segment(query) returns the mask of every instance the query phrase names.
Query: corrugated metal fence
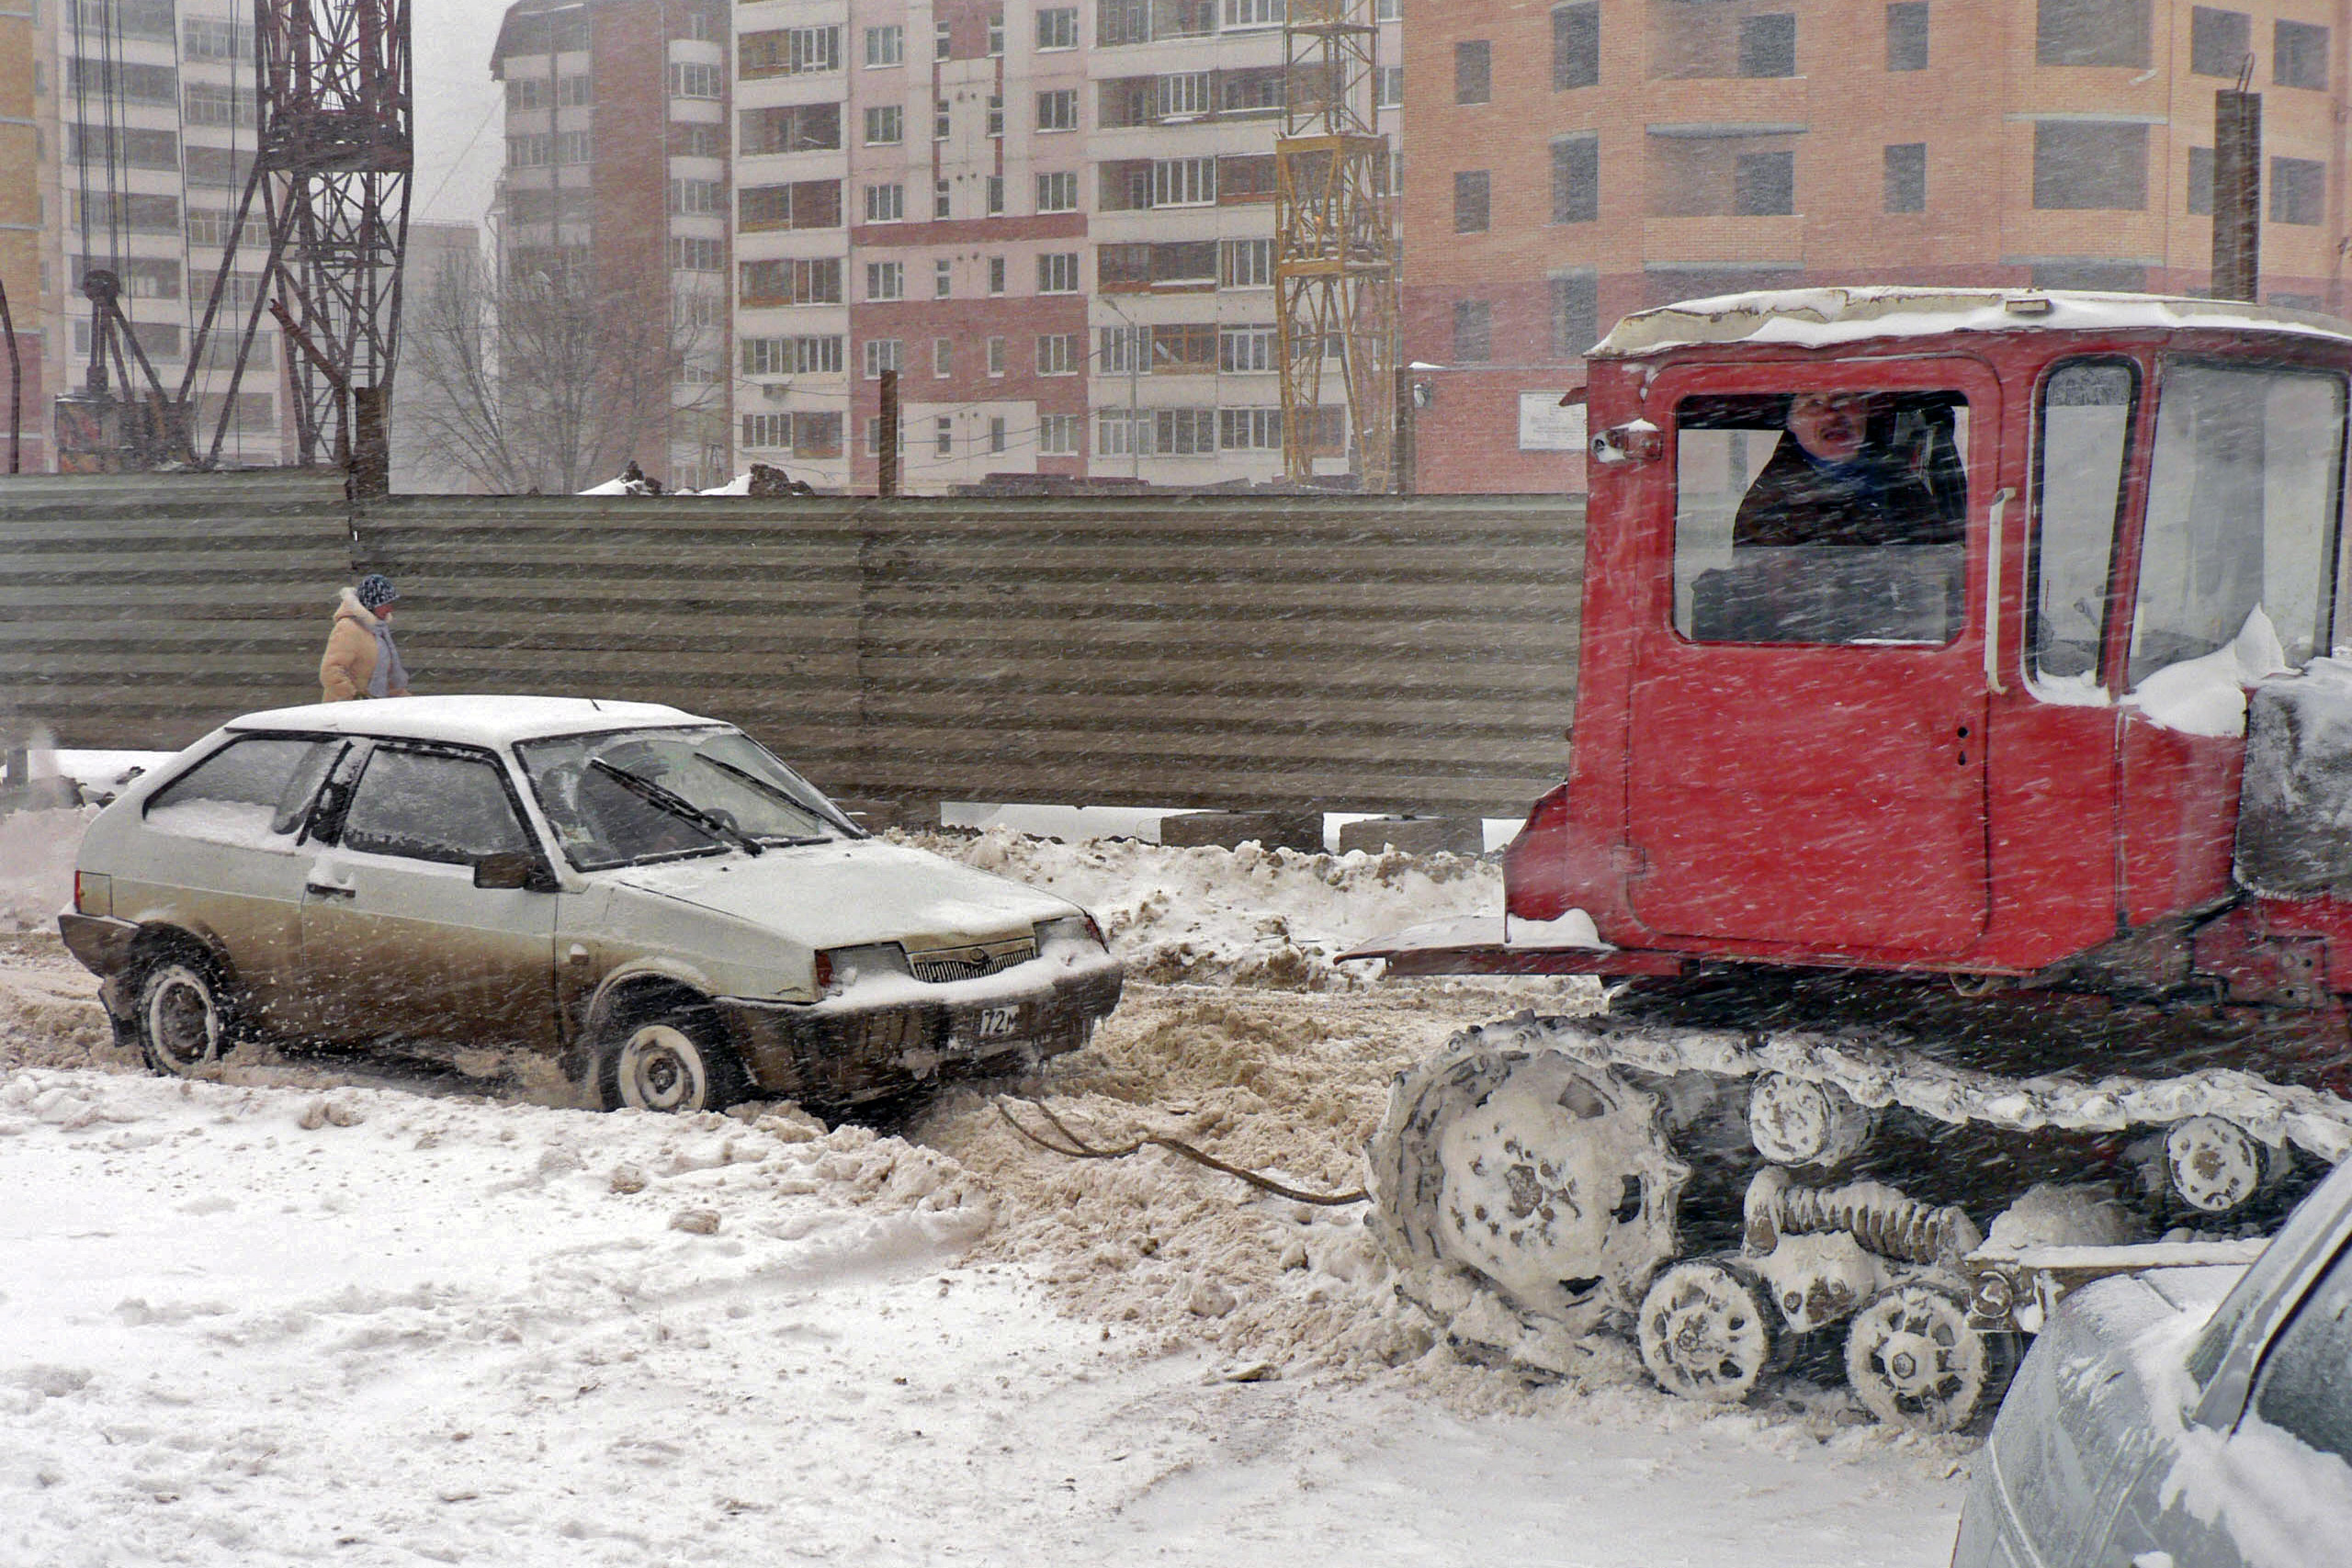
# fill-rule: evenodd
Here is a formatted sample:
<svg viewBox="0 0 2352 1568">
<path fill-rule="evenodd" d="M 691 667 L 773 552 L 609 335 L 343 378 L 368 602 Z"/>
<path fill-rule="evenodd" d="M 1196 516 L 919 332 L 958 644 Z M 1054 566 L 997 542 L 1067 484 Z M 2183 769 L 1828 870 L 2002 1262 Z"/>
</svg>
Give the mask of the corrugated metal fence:
<svg viewBox="0 0 2352 1568">
<path fill-rule="evenodd" d="M 895 501 L 401 497 L 356 513 L 353 567 L 385 571 L 401 583 L 401 647 L 421 691 L 529 691 L 659 700 L 739 720 L 834 793 L 856 796 L 1515 813 L 1560 775 L 1573 697 L 1582 551 L 1582 509 L 1567 499 L 1209 496 Z M 184 740 L 231 712 L 309 696 L 340 565 L 341 499 L 268 511 L 236 501 L 249 478 L 130 480 L 84 523 L 0 482 L 0 682 L 10 702 L 80 744 Z M 223 645 L 185 649 L 165 632 L 187 600 L 171 575 L 179 562 L 210 574 L 187 594 L 221 594 Z M 86 605 L 74 636 L 21 637 L 14 615 L 70 585 Z M 207 671 L 221 662 L 239 678 L 141 693 L 166 647 Z M 160 518 L 123 502 L 211 489 Z M 143 565 L 122 576 L 107 551 L 57 542 L 77 533 Z M 139 679 L 94 680 L 78 659 L 129 668 Z M 219 530 L 187 527 L 209 505 Z"/>
</svg>

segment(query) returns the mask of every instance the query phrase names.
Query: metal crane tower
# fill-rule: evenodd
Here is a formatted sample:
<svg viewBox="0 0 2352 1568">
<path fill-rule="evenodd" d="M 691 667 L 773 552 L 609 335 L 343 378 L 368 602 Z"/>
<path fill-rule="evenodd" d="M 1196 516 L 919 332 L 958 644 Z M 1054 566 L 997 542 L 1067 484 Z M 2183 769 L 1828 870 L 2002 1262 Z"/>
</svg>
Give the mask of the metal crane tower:
<svg viewBox="0 0 2352 1568">
<path fill-rule="evenodd" d="M 355 493 L 380 493 L 389 480 L 388 412 L 394 369 L 413 161 L 410 0 L 255 0 L 258 148 L 213 288 L 192 341 L 189 374 L 230 289 L 239 244 L 257 199 L 265 215 L 269 254 L 245 313 L 228 398 L 200 462 L 216 462 L 233 414 L 234 398 L 266 309 L 282 329 L 300 463 L 314 464 L 322 453 L 350 471 Z"/>
<path fill-rule="evenodd" d="M 1345 387 L 1348 432 L 1359 486 L 1367 492 L 1391 489 L 1396 471 L 1396 417 L 1393 383 L 1399 358 L 1397 259 L 1388 138 L 1378 130 L 1375 86 L 1378 35 L 1372 0 L 1290 0 L 1284 31 L 1287 90 L 1283 133 L 1275 142 L 1277 227 L 1275 270 L 1282 347 L 1281 381 L 1285 468 L 1292 480 L 1312 479 L 1327 361 L 1336 356 Z"/>
</svg>

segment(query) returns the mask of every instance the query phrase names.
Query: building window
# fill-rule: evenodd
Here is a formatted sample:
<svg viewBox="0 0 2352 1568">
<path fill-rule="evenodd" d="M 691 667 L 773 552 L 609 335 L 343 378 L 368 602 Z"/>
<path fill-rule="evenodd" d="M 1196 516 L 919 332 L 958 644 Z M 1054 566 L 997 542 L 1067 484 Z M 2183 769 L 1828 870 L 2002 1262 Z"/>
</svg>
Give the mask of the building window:
<svg viewBox="0 0 2352 1568">
<path fill-rule="evenodd" d="M 1083 358 L 1082 334 L 1072 333 L 1038 335 L 1035 344 L 1035 361 L 1037 373 L 1042 376 L 1064 376 L 1077 374 Z"/>
<path fill-rule="evenodd" d="M 934 30 L 934 59 L 940 61 L 952 60 L 952 29 L 950 18 L 942 12 L 935 17 Z"/>
<path fill-rule="evenodd" d="M 935 337 L 933 341 L 933 373 L 935 378 L 950 378 L 953 373 L 953 339 L 948 337 Z"/>
<path fill-rule="evenodd" d="M 1152 206 L 1156 208 L 1215 204 L 1217 196 L 1216 160 L 1213 157 L 1157 160 L 1152 165 Z"/>
<path fill-rule="evenodd" d="M 1758 78 L 1791 77 L 1796 74 L 1796 17 L 1787 13 L 1768 13 L 1740 19 L 1737 74 L 1742 77 Z"/>
<path fill-rule="evenodd" d="M 867 263 L 865 270 L 868 300 L 882 301 L 899 300 L 904 298 L 904 263 L 898 261 Z"/>
<path fill-rule="evenodd" d="M 1886 69 L 1890 72 L 1922 71 L 1928 67 L 1929 9 L 1928 0 L 1902 0 L 1884 8 L 1887 33 Z"/>
<path fill-rule="evenodd" d="M 988 22 L 987 58 L 1000 58 L 1004 54 L 1006 38 L 1004 15 L 1001 10 L 990 15 Z"/>
<path fill-rule="evenodd" d="M 1049 253 L 1037 255 L 1037 292 L 1041 294 L 1075 293 L 1080 289 L 1078 253 Z"/>
<path fill-rule="evenodd" d="M 2236 78 L 2250 52 L 2251 19 L 2246 13 L 2195 6 L 2191 17 L 2191 71 L 2193 74 Z"/>
<path fill-rule="evenodd" d="M 951 105 L 946 98 L 934 99 L 933 139 L 936 141 L 944 141 L 950 139 L 952 132 Z"/>
<path fill-rule="evenodd" d="M 1374 0 L 1374 21 L 1396 21 L 1401 19 L 1402 10 L 1402 0 Z"/>
<path fill-rule="evenodd" d="M 1492 358 L 1491 308 L 1487 302 L 1480 300 L 1464 300 L 1455 302 L 1453 309 L 1453 358 L 1459 363 L 1484 363 Z"/>
<path fill-rule="evenodd" d="M 747 110 L 739 117 L 739 139 L 741 151 L 746 155 L 795 152 L 820 150 L 838 150 L 841 146 L 841 105 L 828 102 Z"/>
<path fill-rule="evenodd" d="M 839 228 L 842 222 L 840 181 L 803 181 L 789 185 L 747 187 L 739 193 L 739 225 L 745 231 Z"/>
<path fill-rule="evenodd" d="M 1060 172 L 1036 175 L 1036 210 L 1041 213 L 1074 212 L 1078 207 L 1078 177 L 1075 172 Z"/>
<path fill-rule="evenodd" d="M 2039 209 L 2142 210 L 2145 206 L 2147 129 L 2146 125 L 2045 119 L 2036 122 L 2033 206 Z"/>
<path fill-rule="evenodd" d="M 986 133 L 989 138 L 1001 138 L 1004 133 L 1004 102 L 1001 93 L 990 94 L 987 103 Z"/>
<path fill-rule="evenodd" d="M 534 111 L 546 107 L 546 85 L 543 79 L 526 77 L 508 81 L 506 85 L 506 107 L 509 111 Z M 192 28 L 198 24 L 192 22 L 188 25 Z"/>
<path fill-rule="evenodd" d="M 1600 80 L 1600 6 L 1589 0 L 1586 3 L 1556 6 L 1552 12 L 1552 67 L 1554 90 L 1560 91 L 1597 85 Z"/>
<path fill-rule="evenodd" d="M 1001 256 L 988 257 L 988 294 L 993 297 L 1005 295 L 1007 288 L 1007 270 L 1005 258 Z"/>
<path fill-rule="evenodd" d="M 865 220 L 870 223 L 899 221 L 904 220 L 904 186 L 899 184 L 871 185 L 865 187 Z"/>
<path fill-rule="evenodd" d="M 1883 210 L 1889 213 L 1910 213 L 1926 211 L 1927 163 L 1925 143 L 1889 144 L 1883 148 Z"/>
<path fill-rule="evenodd" d="M 1072 457 L 1078 454 L 1082 416 L 1069 414 L 1047 414 L 1040 416 L 1038 434 L 1038 452 L 1041 457 Z"/>
<path fill-rule="evenodd" d="M 1007 339 L 1001 335 L 989 337 L 986 341 L 986 373 L 992 378 L 1005 375 L 1007 359 L 1006 348 Z"/>
<path fill-rule="evenodd" d="M 1488 103 L 1491 97 L 1491 45 L 1487 39 L 1456 41 L 1454 51 L 1456 104 L 1472 105 Z"/>
<path fill-rule="evenodd" d="M 1160 75 L 1153 84 L 1157 118 L 1165 120 L 1196 118 L 1210 113 L 1214 100 L 1214 74 L 1206 71 Z"/>
<path fill-rule="evenodd" d="M 865 64 L 869 68 L 898 66 L 903 63 L 904 28 L 900 24 L 865 28 Z"/>
<path fill-rule="evenodd" d="M 1036 97 L 1036 129 L 1042 132 L 1070 131 L 1078 129 L 1078 92 L 1074 89 L 1057 89 L 1037 93 Z"/>
<path fill-rule="evenodd" d="M 1376 68 L 1374 85 L 1375 106 L 1381 107 L 1400 107 L 1403 103 L 1403 90 L 1404 72 L 1402 66 L 1385 66 Z"/>
<path fill-rule="evenodd" d="M 776 76 L 834 72 L 841 69 L 841 28 L 835 24 L 743 33 L 739 42 L 739 74 L 747 81 Z"/>
<path fill-rule="evenodd" d="M 985 197 L 987 216 L 1001 216 L 1005 210 L 1005 181 L 1002 175 L 992 175 L 986 177 Z"/>
<path fill-rule="evenodd" d="M 1600 337 L 1597 275 L 1587 272 L 1554 276 L 1550 281 L 1551 333 L 1555 358 L 1580 358 Z"/>
<path fill-rule="evenodd" d="M 758 413 L 743 415 L 741 423 L 741 445 L 748 448 L 786 450 L 791 445 L 791 413 Z"/>
<path fill-rule="evenodd" d="M 1488 171 L 1458 171 L 1454 176 L 1453 228 L 1456 233 L 1486 232 L 1489 228 L 1490 176 Z"/>
<path fill-rule="evenodd" d="M 1793 152 L 1785 151 L 1738 154 L 1734 161 L 1734 213 L 1744 217 L 1793 214 Z"/>
<path fill-rule="evenodd" d="M 2045 66 L 2125 66 L 2144 70 L 2151 62 L 2151 23 L 2149 0 L 2037 0 L 2037 63 Z"/>
<path fill-rule="evenodd" d="M 594 79 L 585 73 L 561 77 L 558 84 L 558 107 L 591 107 L 594 103 Z"/>
<path fill-rule="evenodd" d="M 2186 183 L 2186 210 L 2190 216 L 2212 216 L 2215 164 L 2215 150 L 2211 147 L 2192 147 L 2188 149 Z"/>
<path fill-rule="evenodd" d="M 934 299 L 948 299 L 952 294 L 953 264 L 951 258 L 943 257 L 934 259 Z"/>
<path fill-rule="evenodd" d="M 2322 26 L 2282 20 L 2274 24 L 2274 82 L 2277 85 L 2324 91 L 2328 81 L 2327 51 L 2329 45 L 2329 29 Z"/>
<path fill-rule="evenodd" d="M 837 305 L 842 302 L 842 263 L 839 258 L 813 258 L 746 262 L 739 264 L 740 299 L 746 307 L 762 308 L 777 306 Z"/>
<path fill-rule="evenodd" d="M 1224 450 L 1254 451 L 1280 451 L 1282 445 L 1282 412 L 1279 408 L 1227 408 L 1219 411 L 1219 447 Z"/>
<path fill-rule="evenodd" d="M 723 95 L 723 81 L 720 67 L 715 64 L 673 62 L 669 67 L 670 96 L 674 98 L 716 100 Z"/>
<path fill-rule="evenodd" d="M 903 107 L 896 104 L 867 107 L 864 111 L 865 142 L 868 145 L 882 145 L 900 143 L 903 140 Z"/>
<path fill-rule="evenodd" d="M 1285 18 L 1285 0 L 1224 0 L 1223 27 L 1225 30 L 1241 30 L 1282 26 Z"/>
<path fill-rule="evenodd" d="M 673 270 L 705 272 L 724 272 L 724 241 L 714 238 L 673 237 L 669 243 L 671 265 Z"/>
<path fill-rule="evenodd" d="M 933 422 L 933 452 L 936 457 L 946 457 L 953 456 L 953 423 L 951 416 L 936 416 Z"/>
<path fill-rule="evenodd" d="M 681 215 L 724 214 L 726 196 L 723 181 L 673 179 L 669 182 L 670 212 Z"/>
<path fill-rule="evenodd" d="M 2274 156 L 2270 161 L 2270 221 L 2285 224 L 2319 225 L 2324 219 L 2325 164 L 2319 161 Z"/>
<path fill-rule="evenodd" d="M 1041 8 L 1036 15 L 1036 50 L 1042 51 L 1075 50 L 1079 45 L 1079 23 L 1077 7 Z"/>
<path fill-rule="evenodd" d="M 1144 368 L 1144 345 L 1148 337 L 1148 329 L 1123 326 L 1100 329 L 1096 368 L 1099 373 L 1108 375 L 1126 375 L 1137 373 Z"/>
<path fill-rule="evenodd" d="M 2146 291 L 2145 267 L 2126 262 L 2086 258 L 2034 264 L 2030 275 L 2031 286 L 2037 289 L 2134 293 Z"/>
<path fill-rule="evenodd" d="M 742 369 L 745 376 L 783 376 L 807 374 L 840 374 L 843 367 L 842 340 L 839 335 L 744 339 L 741 344 Z"/>
<path fill-rule="evenodd" d="M 1218 341 L 1218 370 L 1227 374 L 1265 372 L 1278 368 L 1279 343 L 1277 330 L 1270 326 L 1221 327 Z"/>
<path fill-rule="evenodd" d="M 1001 454 L 1007 450 L 1007 420 L 1001 416 L 991 416 L 989 422 L 989 453 Z"/>
<path fill-rule="evenodd" d="M 728 155 L 724 127 L 717 125 L 673 123 L 671 129 L 676 140 L 674 151 L 687 156 L 723 158 Z"/>
<path fill-rule="evenodd" d="M 1552 222 L 1558 223 L 1595 221 L 1599 215 L 1599 177 L 1598 136 L 1582 135 L 1560 139 L 1551 143 L 1552 169 Z"/>
<path fill-rule="evenodd" d="M 897 371 L 900 367 L 901 341 L 894 339 L 866 339 L 863 346 L 865 377 L 868 379 L 877 379 L 885 370 Z"/>
<path fill-rule="evenodd" d="M 1272 283 L 1272 242 L 1267 239 L 1222 241 L 1220 245 L 1218 283 L 1224 288 L 1271 288 Z"/>
<path fill-rule="evenodd" d="M 1150 329 L 1151 349 L 1149 366 L 1153 373 L 1177 375 L 1213 372 L 1219 362 L 1219 330 L 1212 323 L 1160 325 Z"/>
<path fill-rule="evenodd" d="M 952 192 L 951 182 L 945 178 L 940 178 L 934 182 L 933 218 L 943 220 L 950 217 L 952 209 Z"/>
<path fill-rule="evenodd" d="M 881 420 L 877 415 L 865 420 L 864 446 L 867 456 L 878 456 L 880 451 Z M 907 449 L 909 435 L 909 423 L 902 420 L 899 425 L 897 433 L 897 445 L 899 452 L 903 456 Z"/>
</svg>

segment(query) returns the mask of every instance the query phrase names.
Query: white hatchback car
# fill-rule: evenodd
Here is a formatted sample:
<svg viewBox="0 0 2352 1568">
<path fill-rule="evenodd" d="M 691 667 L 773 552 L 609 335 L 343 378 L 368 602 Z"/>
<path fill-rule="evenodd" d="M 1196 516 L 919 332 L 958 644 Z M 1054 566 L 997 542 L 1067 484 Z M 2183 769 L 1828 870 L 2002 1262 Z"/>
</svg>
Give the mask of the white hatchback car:
<svg viewBox="0 0 2352 1568">
<path fill-rule="evenodd" d="M 733 727 L 661 705 L 533 697 L 456 696 L 350 703 L 264 712 L 237 719 L 134 783 L 90 825 L 78 853 L 74 910 L 60 917 L 66 945 L 97 975 L 119 1036 L 164 1073 L 201 1072 L 242 1038 L 438 1041 L 549 1052 L 605 1106 L 686 1111 L 766 1095 L 836 1109 L 898 1094 L 954 1070 L 1000 1070 L 1078 1048 L 1119 999 L 1123 976 L 1092 917 L 1066 900 L 866 834 L 792 770 Z"/>
</svg>

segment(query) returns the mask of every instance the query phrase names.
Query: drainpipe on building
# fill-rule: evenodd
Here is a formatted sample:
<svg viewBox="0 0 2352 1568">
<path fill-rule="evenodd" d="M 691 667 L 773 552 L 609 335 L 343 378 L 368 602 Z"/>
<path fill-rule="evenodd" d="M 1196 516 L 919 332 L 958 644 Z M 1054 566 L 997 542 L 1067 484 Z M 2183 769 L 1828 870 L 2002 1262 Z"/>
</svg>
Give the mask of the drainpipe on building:
<svg viewBox="0 0 2352 1568">
<path fill-rule="evenodd" d="M 877 464 L 877 497 L 896 498 L 899 488 L 899 370 L 886 367 L 879 376 L 879 410 L 876 422 Z"/>
<path fill-rule="evenodd" d="M 21 359 L 4 281 L 0 283 L 0 337 L 6 338 L 10 377 L 9 452 L 9 473 L 14 475 L 21 472 L 21 405 L 22 374 Z"/>
<path fill-rule="evenodd" d="M 2212 296 L 2253 303 L 2258 299 L 2260 226 L 2261 95 L 2248 90 L 2254 61 L 2248 55 L 2236 87 L 2215 92 L 2215 149 L 2213 184 Z"/>
</svg>

